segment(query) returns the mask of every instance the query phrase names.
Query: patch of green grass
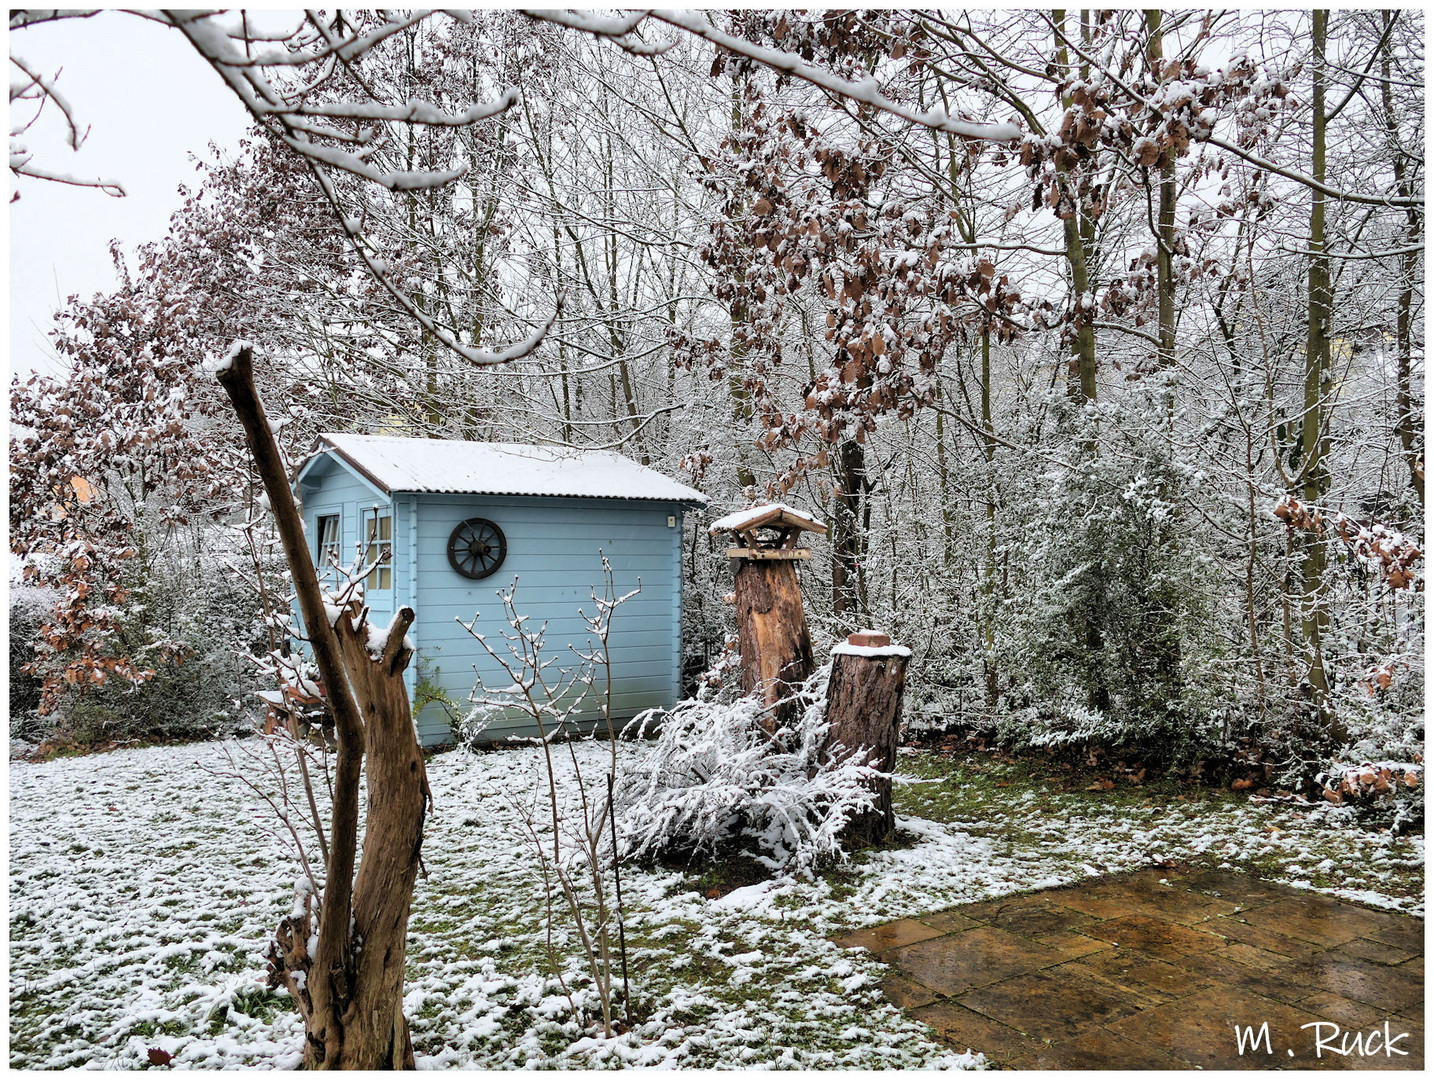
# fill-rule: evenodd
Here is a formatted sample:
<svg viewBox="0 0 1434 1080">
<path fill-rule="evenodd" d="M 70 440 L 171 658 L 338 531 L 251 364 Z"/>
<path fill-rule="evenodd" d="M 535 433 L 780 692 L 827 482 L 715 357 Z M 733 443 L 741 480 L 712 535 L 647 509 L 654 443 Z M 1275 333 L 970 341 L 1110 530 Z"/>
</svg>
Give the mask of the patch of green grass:
<svg viewBox="0 0 1434 1080">
<path fill-rule="evenodd" d="M 162 962 L 164 967 L 168 970 L 176 972 L 193 972 L 197 966 L 196 955 L 190 951 L 189 953 L 178 953 L 165 957 Z"/>
<path fill-rule="evenodd" d="M 288 1011 L 291 1007 L 291 1000 L 286 995 L 271 991 L 264 987 L 256 986 L 235 991 L 232 998 L 234 1011 L 241 1014 L 266 1022 L 271 1020 L 280 1013 Z"/>
<path fill-rule="evenodd" d="M 1140 776 L 1118 763 L 1094 764 L 1068 756 L 969 752 L 951 756 L 925 752 L 901 757 L 898 772 L 921 782 L 896 785 L 894 800 L 898 813 L 961 826 L 967 832 L 1001 841 L 1011 852 L 1034 851 L 1061 832 L 1062 823 L 1108 816 L 1138 820 L 1175 814 L 1192 827 L 1240 840 L 1237 853 L 1228 853 L 1221 844 L 1190 856 L 1193 865 L 1226 866 L 1264 878 L 1297 878 L 1321 889 L 1373 889 L 1393 897 L 1418 898 L 1423 896 L 1423 861 L 1418 848 L 1387 846 L 1377 870 L 1367 864 L 1371 851 L 1379 852 L 1383 830 L 1349 818 L 1334 824 L 1318 816 L 1325 808 L 1252 803 L 1250 794 L 1168 773 Z M 1366 854 L 1364 865 L 1351 859 L 1353 839 Z"/>
<path fill-rule="evenodd" d="M 767 881 L 773 877 L 772 870 L 750 856 L 738 851 L 727 851 L 709 859 L 703 858 L 691 861 L 675 859 L 662 862 L 666 868 L 682 871 L 685 879 L 669 893 L 690 891 L 712 898 L 723 896 L 737 889 Z"/>
<path fill-rule="evenodd" d="M 181 1021 L 175 1020 L 159 1022 L 148 1019 L 137 1021 L 124 1033 L 124 1037 L 152 1038 L 157 1035 L 176 1036 L 182 1036 L 191 1032 L 189 1025 Z"/>
</svg>

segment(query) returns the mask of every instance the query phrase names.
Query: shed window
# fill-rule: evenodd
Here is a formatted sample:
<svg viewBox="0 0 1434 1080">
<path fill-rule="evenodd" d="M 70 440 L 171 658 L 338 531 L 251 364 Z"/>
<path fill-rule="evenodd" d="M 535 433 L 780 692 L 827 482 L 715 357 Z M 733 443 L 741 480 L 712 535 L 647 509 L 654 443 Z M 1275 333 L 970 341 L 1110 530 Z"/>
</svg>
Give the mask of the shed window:
<svg viewBox="0 0 1434 1080">
<path fill-rule="evenodd" d="M 375 509 L 364 512 L 363 524 L 365 549 L 364 553 L 365 565 L 374 565 L 366 580 L 366 589 L 370 591 L 384 591 L 393 589 L 392 570 L 392 511 Z"/>
<path fill-rule="evenodd" d="M 318 545 L 317 554 L 317 566 L 321 573 L 338 565 L 341 549 L 341 517 L 337 514 L 331 515 L 320 515 L 317 520 Z"/>
</svg>

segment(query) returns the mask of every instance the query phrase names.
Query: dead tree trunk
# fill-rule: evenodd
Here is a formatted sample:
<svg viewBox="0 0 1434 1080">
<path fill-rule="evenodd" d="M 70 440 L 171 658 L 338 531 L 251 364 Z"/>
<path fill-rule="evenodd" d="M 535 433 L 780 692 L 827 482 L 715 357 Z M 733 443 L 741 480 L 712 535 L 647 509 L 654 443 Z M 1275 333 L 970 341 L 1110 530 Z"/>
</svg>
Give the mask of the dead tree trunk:
<svg viewBox="0 0 1434 1080">
<path fill-rule="evenodd" d="M 791 560 L 740 559 L 734 579 L 734 593 L 737 613 L 743 694 L 759 696 L 765 710 L 763 725 L 770 735 L 790 719 L 791 704 L 778 704 L 792 695 L 813 671 L 813 655 L 808 627 L 805 618 L 795 562 Z"/>
<path fill-rule="evenodd" d="M 426 810 L 431 799 L 422 752 L 417 739 L 403 674 L 413 654 L 404 644 L 404 634 L 416 615 L 407 606 L 400 610 L 380 656 L 374 656 L 363 630 L 352 631 L 352 616 L 340 620 L 339 635 L 346 668 L 365 723 L 368 800 L 363 856 L 353 887 L 353 932 L 362 949 L 357 954 L 352 992 L 343 1016 L 346 1068 L 414 1068 L 413 1053 L 402 1005 L 408 919 L 418 871 Z"/>
<path fill-rule="evenodd" d="M 317 913 L 312 905 L 281 922 L 270 950 L 270 986 L 287 986 L 306 1027 L 303 1067 L 329 1069 L 412 1069 L 415 1061 L 401 1004 L 407 928 L 430 792 L 402 675 L 412 655 L 404 637 L 416 613 L 403 607 L 379 644 L 356 601 L 331 624 L 282 457 L 254 386 L 251 351 L 243 347 L 218 375 L 245 430 L 247 443 L 272 507 L 308 636 L 335 725 L 336 747 L 329 852 Z M 363 860 L 357 871 L 359 785 L 367 757 L 368 801 Z M 317 916 L 318 936 L 313 951 L 307 947 Z"/>
<path fill-rule="evenodd" d="M 899 727 L 909 650 L 892 644 L 885 634 L 858 633 L 834 650 L 832 671 L 828 686 L 827 709 L 828 732 L 823 757 L 842 759 L 867 750 L 871 755 L 869 764 L 888 774 L 893 770 L 899 742 Z M 873 778 L 867 785 L 877 798 L 873 809 L 852 819 L 843 830 L 842 840 L 845 847 L 860 847 L 881 843 L 894 832 L 895 822 L 890 775 Z"/>
</svg>

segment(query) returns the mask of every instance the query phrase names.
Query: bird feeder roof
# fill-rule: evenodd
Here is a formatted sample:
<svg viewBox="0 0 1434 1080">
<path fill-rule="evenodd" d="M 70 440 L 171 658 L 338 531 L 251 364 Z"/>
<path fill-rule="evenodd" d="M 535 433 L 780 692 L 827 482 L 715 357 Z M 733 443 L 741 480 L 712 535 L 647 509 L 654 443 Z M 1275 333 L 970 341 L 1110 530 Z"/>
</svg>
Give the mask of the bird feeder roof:
<svg viewBox="0 0 1434 1080">
<path fill-rule="evenodd" d="M 729 514 L 713 522 L 708 530 L 712 534 L 723 532 L 741 533 L 760 528 L 772 528 L 791 529 L 826 534 L 828 530 L 826 524 L 809 515 L 783 504 L 778 503 L 759 506 Z"/>
</svg>

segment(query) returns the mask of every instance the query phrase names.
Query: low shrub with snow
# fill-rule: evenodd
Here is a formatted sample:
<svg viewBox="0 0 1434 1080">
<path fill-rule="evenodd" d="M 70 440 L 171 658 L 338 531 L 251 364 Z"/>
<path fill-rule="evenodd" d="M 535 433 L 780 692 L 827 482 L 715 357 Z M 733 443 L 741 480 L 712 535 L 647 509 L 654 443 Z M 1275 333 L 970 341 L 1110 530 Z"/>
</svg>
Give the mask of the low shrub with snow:
<svg viewBox="0 0 1434 1080">
<path fill-rule="evenodd" d="M 628 729 L 642 735 L 655 725 L 660 731 L 652 748 L 623 767 L 614 794 L 625 851 L 634 856 L 714 854 L 729 844 L 750 845 L 752 855 L 770 868 L 809 872 L 822 860 L 844 857 L 839 836 L 850 818 L 873 807 L 873 796 L 863 783 L 878 774 L 863 755 L 841 756 L 822 752 L 827 733 L 825 693 L 831 669 L 829 664 L 814 673 L 796 695 L 801 706 L 796 724 L 769 734 L 760 723 L 760 703 L 748 697 L 729 701 L 702 693 L 671 708 L 642 715 Z"/>
<path fill-rule="evenodd" d="M 10 584 L 8 609 L 9 703 L 10 736 L 14 739 L 36 739 L 48 732 L 49 724 L 37 715 L 41 699 L 42 679 L 22 670 L 34 657 L 32 640 L 59 598 L 55 589 L 24 585 L 12 580 Z"/>
<path fill-rule="evenodd" d="M 186 739 L 247 729 L 246 703 L 258 684 L 245 654 L 262 648 L 262 626 L 252 590 L 236 579 L 222 558 L 204 552 L 173 550 L 155 555 L 143 576 L 131 584 L 122 620 L 108 647 L 114 654 L 127 656 L 146 676 L 137 683 L 120 678 L 66 681 L 48 714 L 40 715 L 39 682 L 19 671 L 19 665 L 34 662 L 41 676 L 63 669 L 70 656 L 36 645 L 41 626 L 52 621 L 63 592 L 52 588 L 12 585 L 10 609 L 11 736 L 36 741 L 54 736 L 81 745 L 136 739 Z"/>
</svg>

